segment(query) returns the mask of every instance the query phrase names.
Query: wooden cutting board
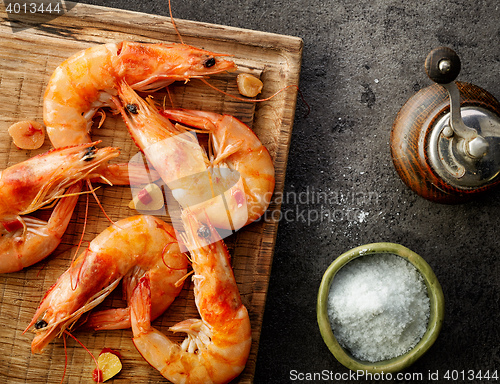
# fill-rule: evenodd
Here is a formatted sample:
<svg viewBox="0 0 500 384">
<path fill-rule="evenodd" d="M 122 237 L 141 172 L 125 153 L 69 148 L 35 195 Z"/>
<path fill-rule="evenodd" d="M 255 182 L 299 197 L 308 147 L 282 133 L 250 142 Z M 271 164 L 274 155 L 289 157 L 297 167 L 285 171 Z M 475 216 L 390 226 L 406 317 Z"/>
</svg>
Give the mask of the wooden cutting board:
<svg viewBox="0 0 500 384">
<path fill-rule="evenodd" d="M 66 58 L 78 51 L 96 44 L 126 40 L 145 42 L 180 42 L 169 18 L 87 5 L 77 4 L 62 16 L 52 19 L 11 21 L 3 4 L 0 13 L 0 170 L 51 148 L 48 139 L 39 151 L 18 150 L 13 144 L 7 132 L 8 127 L 14 122 L 28 119 L 42 122 L 42 99 L 47 80 L 55 68 Z M 175 107 L 194 108 L 235 115 L 251 126 L 272 155 L 276 171 L 275 195 L 265 219 L 250 225 L 225 239 L 232 257 L 234 271 L 243 302 L 248 308 L 253 331 L 253 343 L 246 369 L 235 382 L 252 383 L 279 218 L 279 211 L 296 102 L 297 89 L 291 87 L 269 101 L 257 104 L 237 101 L 211 89 L 198 80 L 192 80 L 186 85 L 180 83 L 170 87 L 171 101 Z M 54 340 L 41 355 L 32 355 L 29 347 L 34 334 L 23 332 L 45 292 L 68 266 L 82 232 L 86 198 L 81 198 L 60 246 L 49 258 L 20 272 L 0 275 L 0 383 L 59 383 L 63 374 L 65 357 L 62 338 Z M 230 54 L 239 68 L 238 72 L 214 76 L 208 81 L 227 92 L 237 96 L 236 75 L 240 72 L 248 72 L 260 77 L 265 84 L 261 97 L 267 97 L 283 87 L 298 83 L 303 41 L 298 38 L 181 20 L 175 20 L 185 43 L 218 52 Z M 132 343 L 131 330 L 96 332 L 75 330 L 74 334 L 95 356 L 105 347 L 116 349 L 122 354 L 123 370 L 111 383 L 150 383 L 165 382 L 161 375 L 141 358 Z M 119 116 L 108 116 L 103 127 L 95 130 L 92 138 L 122 149 L 120 160 L 125 161 L 138 152 Z M 129 187 L 112 186 L 98 189 L 98 196 L 108 215 L 115 221 L 138 213 L 127 207 L 132 195 Z M 67 350 L 68 366 L 65 383 L 90 383 L 94 364 L 90 356 L 70 338 Z M 166 332 L 168 327 L 186 318 L 197 316 L 191 282 L 186 282 L 180 296 L 163 316 L 154 322 L 154 326 Z M 110 225 L 95 202 L 91 200 L 84 244 Z M 119 292 L 115 292 L 101 306 L 112 307 L 125 305 Z"/>
</svg>

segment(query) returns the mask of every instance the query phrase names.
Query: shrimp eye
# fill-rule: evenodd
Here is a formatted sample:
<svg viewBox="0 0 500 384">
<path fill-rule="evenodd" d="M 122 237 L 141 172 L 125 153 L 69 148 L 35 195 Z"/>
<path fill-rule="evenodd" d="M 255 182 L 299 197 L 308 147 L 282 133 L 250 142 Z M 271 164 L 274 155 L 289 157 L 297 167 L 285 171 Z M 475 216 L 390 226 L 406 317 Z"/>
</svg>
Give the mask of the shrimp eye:
<svg viewBox="0 0 500 384">
<path fill-rule="evenodd" d="M 91 146 L 86 149 L 86 151 L 83 156 L 83 160 L 86 161 L 90 161 L 94 159 L 96 148 L 95 146 Z"/>
<path fill-rule="evenodd" d="M 137 104 L 135 104 L 129 103 L 131 104 L 127 104 L 126 107 L 129 112 L 133 114 L 138 114 L 138 108 Z"/>
<path fill-rule="evenodd" d="M 206 226 L 202 226 L 198 229 L 197 233 L 199 237 L 204 238 L 206 239 L 210 237 L 211 235 L 210 229 Z"/>
<path fill-rule="evenodd" d="M 215 58 L 211 57 L 207 59 L 206 59 L 203 64 L 205 68 L 209 68 L 215 65 L 216 63 L 216 62 Z"/>
<path fill-rule="evenodd" d="M 37 329 L 41 329 L 47 327 L 47 322 L 43 320 L 40 320 L 35 323 L 35 328 Z"/>
</svg>

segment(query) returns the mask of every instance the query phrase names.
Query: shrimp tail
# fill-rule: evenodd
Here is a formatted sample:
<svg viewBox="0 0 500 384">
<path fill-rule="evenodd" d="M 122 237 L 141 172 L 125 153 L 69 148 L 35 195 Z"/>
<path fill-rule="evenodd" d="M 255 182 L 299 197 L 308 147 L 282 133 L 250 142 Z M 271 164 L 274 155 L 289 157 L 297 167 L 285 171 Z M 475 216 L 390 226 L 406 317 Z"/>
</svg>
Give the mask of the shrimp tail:
<svg viewBox="0 0 500 384">
<path fill-rule="evenodd" d="M 145 277 L 140 280 L 131 297 L 131 314 L 132 330 L 134 335 L 133 342 L 136 348 L 146 361 L 162 372 L 163 368 L 168 367 L 169 356 L 173 357 L 180 352 L 179 346 L 171 341 L 163 334 L 151 326 L 151 291 L 149 277 Z"/>
</svg>

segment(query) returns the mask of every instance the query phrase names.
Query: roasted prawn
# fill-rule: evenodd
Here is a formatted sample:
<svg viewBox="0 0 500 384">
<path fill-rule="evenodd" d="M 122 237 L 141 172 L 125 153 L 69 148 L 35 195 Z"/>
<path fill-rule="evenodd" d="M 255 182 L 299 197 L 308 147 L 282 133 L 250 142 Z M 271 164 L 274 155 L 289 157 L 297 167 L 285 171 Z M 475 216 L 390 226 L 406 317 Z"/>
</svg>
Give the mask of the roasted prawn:
<svg viewBox="0 0 500 384">
<path fill-rule="evenodd" d="M 222 115 L 216 113 L 193 110 L 161 110 L 161 114 L 171 120 L 202 130 L 210 135 L 210 145 L 213 152 L 210 161 L 210 171 L 217 177 L 212 177 L 212 183 L 219 184 L 218 189 L 224 192 L 226 204 L 234 227 L 238 229 L 260 218 L 266 211 L 270 203 L 275 184 L 275 171 L 272 159 L 267 149 L 251 129 L 244 123 L 232 116 L 226 114 Z M 224 218 L 219 218 L 220 208 L 215 199 L 191 208 L 199 217 L 203 211 L 209 212 L 209 217 L 216 227 Z M 234 174 L 239 176 L 239 182 L 234 181 Z M 183 192 L 187 196 L 192 193 L 189 189 Z M 224 177 L 225 173 L 233 177 Z"/>
<path fill-rule="evenodd" d="M 235 65 L 232 61 L 219 58 L 226 55 L 215 53 L 183 44 L 151 44 L 125 41 L 94 46 L 73 55 L 56 68 L 48 82 L 43 101 L 43 117 L 49 139 L 54 147 L 58 147 L 91 142 L 90 132 L 96 113 L 106 107 L 115 109 L 113 98 L 117 96 L 117 89 L 121 82 L 127 82 L 134 90 L 153 91 L 166 86 L 177 80 L 185 81 L 234 69 Z M 129 180 L 126 174 L 126 165 L 121 165 L 119 170 L 115 164 L 106 176 L 115 184 L 128 184 Z M 148 182 L 146 174 L 143 179 L 133 180 L 137 182 Z"/>
<path fill-rule="evenodd" d="M 32 342 L 32 353 L 41 353 L 48 343 L 69 328 L 86 312 L 92 309 L 104 300 L 122 280 L 125 294 L 130 304 L 131 295 L 141 278 L 146 276 L 152 288 L 152 318 L 159 316 L 172 302 L 182 289 L 182 279 L 186 274 L 188 260 L 179 247 L 173 227 L 155 216 L 139 215 L 120 220 L 105 230 L 92 240 L 89 246 L 61 276 L 45 295 L 26 331 L 34 326 L 36 334 Z M 90 315 L 87 326 L 97 329 L 113 329 L 130 327 L 130 307 L 107 310 Z"/>
<path fill-rule="evenodd" d="M 59 244 L 65 232 L 78 199 L 78 194 L 81 190 L 81 181 L 87 179 L 99 179 L 101 166 L 120 154 L 118 148 L 109 147 L 97 149 L 93 143 L 55 149 L 39 155 L 0 171 L 0 231 L 0 273 L 15 272 L 33 264 L 48 256 Z M 28 215 L 52 203 L 57 203 L 47 222 Z"/>
<path fill-rule="evenodd" d="M 192 261 L 195 300 L 201 319 L 187 319 L 171 327 L 171 332 L 185 332 L 187 336 L 180 346 L 151 326 L 150 311 L 151 296 L 154 291 L 147 276 L 140 280 L 131 297 L 131 316 L 134 344 L 143 357 L 166 378 L 175 384 L 227 383 L 239 375 L 243 370 L 249 355 L 251 344 L 251 327 L 248 312 L 241 300 L 230 262 L 230 258 L 226 246 L 210 223 L 202 224 L 188 209 L 182 213 L 182 221 L 185 229 L 184 242 L 189 250 Z"/>
<path fill-rule="evenodd" d="M 248 126 L 231 116 L 198 111 L 164 111 L 160 114 L 151 99 L 143 100 L 127 83 L 122 83 L 119 92 L 121 103 L 126 108 L 117 105 L 135 142 L 172 192 L 173 196 L 183 208 L 190 208 L 202 222 L 207 217 L 216 228 L 236 230 L 258 219 L 266 210 L 270 202 L 275 183 L 273 160 L 268 151 Z M 179 124 L 173 125 L 170 118 L 198 128 L 202 132 L 210 134 L 212 154 L 206 152 L 192 132 Z"/>
</svg>

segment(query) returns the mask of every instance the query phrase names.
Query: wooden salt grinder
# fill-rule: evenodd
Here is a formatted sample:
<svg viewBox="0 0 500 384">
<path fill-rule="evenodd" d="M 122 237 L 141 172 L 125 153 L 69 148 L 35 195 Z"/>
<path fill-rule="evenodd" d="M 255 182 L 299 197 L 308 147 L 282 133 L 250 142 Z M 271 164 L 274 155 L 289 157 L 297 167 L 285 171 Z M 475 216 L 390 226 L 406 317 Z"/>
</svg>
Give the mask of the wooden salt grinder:
<svg viewBox="0 0 500 384">
<path fill-rule="evenodd" d="M 431 51 L 425 61 L 426 74 L 435 84 L 421 90 L 409 99 L 399 112 L 393 124 L 391 135 L 391 154 L 396 170 L 406 185 L 422 197 L 440 203 L 458 203 L 466 201 L 490 189 L 500 183 L 500 104 L 493 96 L 483 89 L 469 83 L 454 81 L 460 72 L 461 64 L 458 56 L 452 49 L 441 47 Z"/>
</svg>

